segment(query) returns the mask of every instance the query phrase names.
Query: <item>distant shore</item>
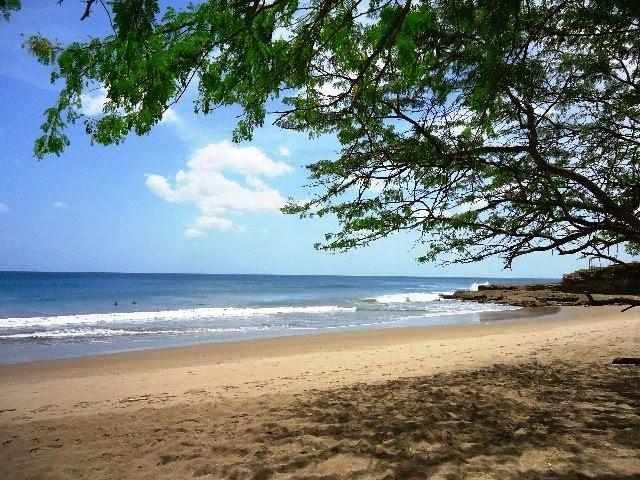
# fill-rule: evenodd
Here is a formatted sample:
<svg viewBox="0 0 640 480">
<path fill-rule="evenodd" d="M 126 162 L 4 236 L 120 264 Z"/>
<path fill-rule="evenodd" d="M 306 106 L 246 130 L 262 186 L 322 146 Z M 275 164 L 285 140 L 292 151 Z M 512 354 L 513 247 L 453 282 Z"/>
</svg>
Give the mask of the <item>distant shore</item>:
<svg viewBox="0 0 640 480">
<path fill-rule="evenodd" d="M 624 402 L 638 402 L 638 372 L 627 367 L 610 367 L 611 358 L 638 355 L 640 343 L 640 313 L 613 308 L 563 308 L 555 313 L 535 318 L 487 322 L 473 325 L 386 329 L 272 338 L 14 365 L 0 366 L 0 476 L 4 478 L 187 478 L 207 475 L 211 478 L 279 478 L 320 476 L 378 478 L 395 471 L 396 478 L 449 471 L 457 475 L 481 471 L 515 475 L 533 472 L 565 472 L 588 460 L 591 473 L 629 479 L 640 472 L 640 457 L 633 438 L 640 433 L 640 416 Z M 589 409 L 607 408 L 598 436 L 577 411 L 592 400 Z M 560 436 L 558 425 L 571 419 L 572 425 Z M 512 435 L 512 448 L 501 442 L 499 435 Z M 614 422 L 622 431 L 607 431 L 606 421 Z M 547 417 L 531 422 L 536 412 Z M 419 458 L 433 458 L 430 467 Z M 523 441 L 529 446 L 518 454 Z"/>
</svg>

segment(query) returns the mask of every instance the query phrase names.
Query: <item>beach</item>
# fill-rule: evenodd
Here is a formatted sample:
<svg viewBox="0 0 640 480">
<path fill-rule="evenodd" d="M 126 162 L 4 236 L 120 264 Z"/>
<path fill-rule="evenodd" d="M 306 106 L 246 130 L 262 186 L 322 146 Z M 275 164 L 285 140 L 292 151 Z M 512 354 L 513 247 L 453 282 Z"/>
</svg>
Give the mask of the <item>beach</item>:
<svg viewBox="0 0 640 480">
<path fill-rule="evenodd" d="M 574 307 L 526 319 L 489 321 L 479 324 L 369 330 L 272 338 L 0 366 L 0 477 L 6 478 L 519 478 L 640 478 L 640 368 L 610 365 L 614 357 L 638 355 L 640 344 L 640 312 L 607 307 Z"/>
</svg>

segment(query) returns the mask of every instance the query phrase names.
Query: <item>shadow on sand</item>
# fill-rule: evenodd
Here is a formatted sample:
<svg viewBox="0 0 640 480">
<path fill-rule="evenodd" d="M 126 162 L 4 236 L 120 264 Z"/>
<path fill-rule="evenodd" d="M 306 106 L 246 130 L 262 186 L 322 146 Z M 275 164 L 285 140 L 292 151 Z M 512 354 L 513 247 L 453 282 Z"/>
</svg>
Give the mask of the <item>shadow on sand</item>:
<svg viewBox="0 0 640 480">
<path fill-rule="evenodd" d="M 621 480 L 640 479 L 640 371 L 639 367 L 586 364 L 581 365 L 528 363 L 523 365 L 499 366 L 473 371 L 410 378 L 377 384 L 363 384 L 326 391 L 311 391 L 292 396 L 269 396 L 229 401 L 210 398 L 198 404 L 156 408 L 149 407 L 129 413 L 113 413 L 0 426 L 0 478 L 178 479 L 186 478 L 278 480 L 283 479 L 512 479 Z"/>
<path fill-rule="evenodd" d="M 495 366 L 489 369 L 408 379 L 373 385 L 358 385 L 319 394 L 313 401 L 295 404 L 277 421 L 267 423 L 253 433 L 264 448 L 260 455 L 269 466 L 240 462 L 225 471 L 237 478 L 272 478 L 287 474 L 294 478 L 375 478 L 420 479 L 424 478 L 579 479 L 640 479 L 640 382 L 637 368 L 562 364 L 545 366 L 533 363 L 522 366 Z"/>
</svg>

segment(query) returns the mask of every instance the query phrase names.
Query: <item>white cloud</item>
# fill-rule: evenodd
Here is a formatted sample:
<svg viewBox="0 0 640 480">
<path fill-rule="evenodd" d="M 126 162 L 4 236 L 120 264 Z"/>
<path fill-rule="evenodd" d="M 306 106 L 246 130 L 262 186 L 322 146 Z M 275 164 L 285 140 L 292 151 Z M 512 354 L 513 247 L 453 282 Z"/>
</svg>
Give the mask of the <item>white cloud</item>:
<svg viewBox="0 0 640 480">
<path fill-rule="evenodd" d="M 177 113 L 173 108 L 168 108 L 164 113 L 161 120 L 161 123 L 167 123 L 165 124 L 173 123 L 177 123 L 181 121 L 181 119 Z"/>
<path fill-rule="evenodd" d="M 99 89 L 87 92 L 81 95 L 82 106 L 81 111 L 84 115 L 91 116 L 101 116 L 104 112 L 104 106 L 108 100 L 107 97 L 107 90 L 101 87 Z M 168 108 L 164 113 L 160 122 L 166 124 L 175 124 L 180 123 L 181 119 L 177 112 L 172 108 Z"/>
<path fill-rule="evenodd" d="M 150 190 L 160 197 L 171 203 L 192 203 L 200 210 L 200 214 L 185 231 L 185 237 L 192 238 L 200 236 L 207 230 L 212 229 L 223 231 L 235 230 L 243 232 L 243 227 L 235 227 L 233 221 L 227 217 L 234 213 L 258 211 L 272 211 L 280 209 L 286 202 L 279 192 L 266 184 L 260 177 L 273 177 L 290 172 L 292 168 L 287 164 L 270 159 L 265 153 L 253 146 L 242 147 L 224 141 L 214 144 L 210 144 L 196 151 L 187 162 L 187 169 L 178 171 L 173 179 L 155 174 L 148 174 L 146 184 Z M 228 178 L 225 174 L 244 174 L 244 183 Z"/>
<path fill-rule="evenodd" d="M 346 88 L 343 86 L 336 83 L 327 82 L 316 88 L 316 91 L 325 97 L 329 97 L 332 99 L 346 92 Z"/>
<path fill-rule="evenodd" d="M 304 198 L 297 201 L 296 204 L 301 207 L 305 207 L 309 208 L 308 212 L 315 213 L 320 209 L 320 205 L 316 204 L 310 205 L 314 201 L 308 198 Z"/>
<path fill-rule="evenodd" d="M 52 205 L 53 208 L 59 209 L 63 209 L 68 208 L 68 204 L 67 203 L 58 201 L 59 202 L 54 202 Z"/>
<path fill-rule="evenodd" d="M 200 230 L 205 230 L 211 228 L 222 230 L 229 230 L 233 226 L 233 222 L 231 220 L 224 218 L 211 215 L 206 216 L 201 216 L 196 219 L 195 222 L 196 227 Z"/>
<path fill-rule="evenodd" d="M 457 214 L 464 213 L 468 212 L 472 210 L 476 210 L 484 208 L 488 206 L 488 202 L 483 199 L 479 199 L 472 203 L 470 202 L 465 202 L 460 204 L 455 208 L 453 213 Z"/>
<path fill-rule="evenodd" d="M 82 94 L 81 96 L 82 106 L 81 110 L 83 114 L 90 116 L 97 116 L 102 114 L 104 106 L 107 101 L 107 92 L 105 88 L 100 88 L 100 89 Z"/>
<path fill-rule="evenodd" d="M 247 175 L 245 178 L 246 183 L 250 186 L 254 188 L 259 191 L 262 191 L 269 190 L 269 188 L 264 182 L 264 181 L 259 178 L 252 175 Z"/>
<path fill-rule="evenodd" d="M 269 158 L 266 154 L 259 149 L 253 146 L 241 147 L 234 145 L 227 141 L 223 141 L 215 144 L 210 144 L 196 151 L 189 161 L 189 166 L 193 169 L 216 171 L 227 170 L 250 175 L 264 175 L 271 177 L 292 171 L 291 167 L 285 163 L 274 161 Z"/>
<path fill-rule="evenodd" d="M 10 209 L 5 203 L 0 203 L 0 214 L 8 213 Z"/>
<path fill-rule="evenodd" d="M 200 230 L 192 228 L 189 228 L 185 230 L 185 237 L 190 238 L 196 238 L 202 235 L 203 235 L 204 232 Z"/>
<path fill-rule="evenodd" d="M 290 149 L 288 147 L 284 146 L 280 146 L 279 145 L 278 150 L 279 155 L 288 157 L 289 156 L 291 155 Z"/>
<path fill-rule="evenodd" d="M 366 186 L 367 190 L 374 194 L 378 195 L 384 190 L 386 183 L 383 179 L 373 178 L 368 179 L 362 178 L 358 179 L 356 176 L 351 176 L 348 180 L 356 180 L 357 185 L 362 186 Z"/>
</svg>

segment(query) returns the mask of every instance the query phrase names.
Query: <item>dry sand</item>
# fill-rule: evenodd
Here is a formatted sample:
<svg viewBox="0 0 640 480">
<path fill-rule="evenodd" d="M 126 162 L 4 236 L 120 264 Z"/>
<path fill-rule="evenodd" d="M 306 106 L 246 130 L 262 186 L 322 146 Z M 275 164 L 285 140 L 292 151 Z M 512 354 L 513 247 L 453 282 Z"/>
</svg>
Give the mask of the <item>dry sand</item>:
<svg viewBox="0 0 640 480">
<path fill-rule="evenodd" d="M 246 341 L 0 367 L 0 478 L 167 478 L 285 479 L 479 478 L 640 479 L 640 367 L 609 365 L 616 356 L 640 356 L 640 311 L 594 308 L 568 308 L 550 316 L 477 325 L 376 330 Z"/>
</svg>

